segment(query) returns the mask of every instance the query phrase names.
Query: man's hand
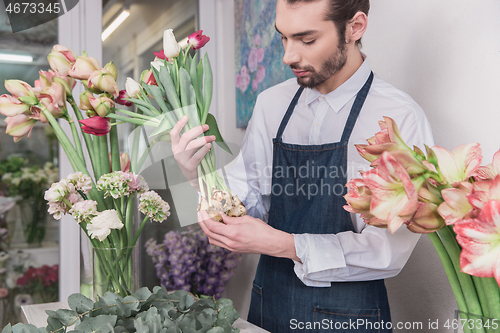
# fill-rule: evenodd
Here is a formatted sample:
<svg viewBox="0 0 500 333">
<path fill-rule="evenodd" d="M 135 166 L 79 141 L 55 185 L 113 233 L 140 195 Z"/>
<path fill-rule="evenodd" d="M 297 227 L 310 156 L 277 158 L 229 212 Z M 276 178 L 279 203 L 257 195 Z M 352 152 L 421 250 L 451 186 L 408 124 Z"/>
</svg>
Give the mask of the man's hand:
<svg viewBox="0 0 500 333">
<path fill-rule="evenodd" d="M 301 261 L 296 255 L 293 235 L 273 228 L 261 220 L 247 215 L 242 217 L 229 217 L 221 212 L 224 223 L 216 222 L 209 217 L 206 211 L 200 211 L 198 214 L 198 222 L 205 233 L 208 237 L 211 244 L 228 249 L 234 252 L 266 254 L 272 256 L 289 258 L 297 261 Z"/>
<path fill-rule="evenodd" d="M 211 147 L 211 142 L 216 140 L 215 136 L 204 136 L 197 138 L 209 129 L 208 125 L 203 125 L 192 128 L 181 135 L 180 134 L 182 130 L 188 121 L 188 116 L 183 116 L 177 123 L 170 132 L 172 151 L 177 162 L 182 172 L 186 178 L 195 189 L 199 190 L 197 167 L 205 155 L 207 154 Z"/>
</svg>

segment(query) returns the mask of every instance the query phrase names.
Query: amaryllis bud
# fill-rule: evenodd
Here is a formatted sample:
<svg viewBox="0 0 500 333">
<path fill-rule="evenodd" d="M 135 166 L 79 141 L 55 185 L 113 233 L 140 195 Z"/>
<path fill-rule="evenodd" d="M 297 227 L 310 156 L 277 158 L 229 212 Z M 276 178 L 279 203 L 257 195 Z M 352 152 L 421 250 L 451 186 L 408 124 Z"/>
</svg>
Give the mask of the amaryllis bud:
<svg viewBox="0 0 500 333">
<path fill-rule="evenodd" d="M 73 65 L 76 60 L 76 54 L 69 49 L 61 45 L 55 45 L 50 53 L 47 58 L 50 66 L 53 70 L 62 75 L 66 75 Z"/>
<path fill-rule="evenodd" d="M 5 88 L 15 97 L 24 97 L 24 96 L 28 97 L 28 100 L 24 101 L 23 102 L 27 104 L 31 104 L 32 105 L 37 104 L 37 100 L 32 87 L 27 83 L 23 81 L 19 80 L 5 80 Z"/>
<path fill-rule="evenodd" d="M 97 114 L 92 108 L 92 110 L 88 110 L 86 111 L 86 115 L 89 119 L 90 118 L 97 116 Z"/>
<path fill-rule="evenodd" d="M 87 91 L 85 91 L 80 94 L 79 99 L 80 100 L 79 109 L 86 111 L 89 110 L 93 110 L 93 108 L 89 100 L 91 99 L 89 98 L 94 98 L 94 95 L 91 93 Z"/>
<path fill-rule="evenodd" d="M 91 74 L 97 70 L 101 68 L 99 62 L 94 58 L 86 55 L 82 55 L 77 58 L 72 68 L 68 71 L 68 75 L 76 79 L 83 80 L 88 80 Z"/>
<path fill-rule="evenodd" d="M 40 70 L 39 73 L 41 88 L 44 90 L 51 86 L 54 76 L 55 78 L 56 73 L 51 70 L 47 71 Z"/>
<path fill-rule="evenodd" d="M 116 81 L 113 76 L 109 71 L 104 69 L 94 71 L 89 77 L 88 80 L 88 88 L 92 87 L 100 90 L 104 92 L 107 92 L 117 97 L 119 96 L 119 92 L 118 87 Z"/>
<path fill-rule="evenodd" d="M 116 103 L 129 107 L 133 105 L 133 103 L 129 101 L 125 100 L 129 98 L 129 96 L 126 91 L 127 90 L 120 90 L 119 95 L 115 100 Z"/>
<path fill-rule="evenodd" d="M 8 94 L 0 95 L 0 114 L 8 117 L 12 117 L 29 111 L 30 106 L 21 102 L 16 98 Z"/>
<path fill-rule="evenodd" d="M 116 67 L 112 61 L 110 62 L 104 66 L 104 69 L 108 70 L 113 76 L 114 80 L 118 79 L 117 78 L 118 72 Z"/>
<path fill-rule="evenodd" d="M 78 121 L 83 124 L 82 128 L 83 132 L 94 135 L 98 136 L 102 136 L 108 134 L 111 128 L 110 118 L 105 118 L 98 116 L 93 116 L 95 117 L 85 119 Z"/>
<path fill-rule="evenodd" d="M 200 30 L 188 36 L 188 42 L 187 40 L 188 45 L 191 45 L 192 50 L 196 50 L 199 49 L 205 45 L 210 39 L 207 35 L 202 35 L 203 31 L 204 30 Z"/>
<path fill-rule="evenodd" d="M 67 78 L 71 79 L 70 82 L 67 82 L 69 81 L 59 77 L 54 77 L 53 79 L 53 83 L 57 84 L 62 86 L 65 91 L 66 95 L 72 95 L 72 91 L 74 86 L 75 81 L 73 78 L 69 77 Z"/>
<path fill-rule="evenodd" d="M 180 52 L 180 47 L 176 40 L 172 29 L 168 29 L 164 31 L 163 40 L 163 48 L 164 54 L 168 59 L 174 58 L 178 56 Z"/>
<path fill-rule="evenodd" d="M 109 98 L 104 96 L 101 96 L 97 98 L 89 98 L 90 103 L 95 111 L 100 117 L 104 117 L 109 114 L 111 110 L 114 106 L 114 102 L 113 100 Z"/>
<path fill-rule="evenodd" d="M 126 93 L 132 98 L 137 98 L 138 96 L 141 92 L 141 88 L 138 82 L 129 77 L 126 79 L 126 83 L 125 85 L 126 89 Z"/>
<path fill-rule="evenodd" d="M 17 142 L 23 138 L 27 133 L 29 139 L 32 129 L 37 120 L 32 119 L 26 115 L 20 114 L 13 117 L 8 117 L 4 120 L 7 124 L 6 130 L 6 134 L 10 135 L 14 137 L 14 142 Z"/>
</svg>

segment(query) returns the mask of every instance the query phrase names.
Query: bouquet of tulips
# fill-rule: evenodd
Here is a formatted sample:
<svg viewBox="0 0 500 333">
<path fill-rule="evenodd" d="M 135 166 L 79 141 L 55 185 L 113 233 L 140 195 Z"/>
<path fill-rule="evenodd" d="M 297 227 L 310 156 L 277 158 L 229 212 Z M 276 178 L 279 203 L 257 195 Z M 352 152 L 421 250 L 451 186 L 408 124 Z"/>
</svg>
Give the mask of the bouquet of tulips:
<svg viewBox="0 0 500 333">
<path fill-rule="evenodd" d="M 412 151 L 402 139 L 396 124 L 391 118 L 386 117 L 379 123 L 382 130 L 366 141 L 369 143 L 355 146 L 362 157 L 371 162 L 372 169 L 362 174 L 362 178 L 352 179 L 346 186 L 350 189 L 345 197 L 347 204 L 344 208 L 349 212 L 360 213 L 366 224 L 389 229 L 394 234 L 404 223 L 411 232 L 428 234 L 443 264 L 456 299 L 460 312 L 496 319 L 500 319 L 500 271 L 497 266 L 500 259 L 500 250 L 498 246 L 500 238 L 500 151 L 495 154 L 492 165 L 480 166 L 482 158 L 480 146 L 476 143 L 460 145 L 451 151 L 438 146 L 426 147 L 426 154 L 416 146 Z M 464 331 L 489 332 L 490 327 L 475 325 L 474 328 L 464 327 Z"/>
<path fill-rule="evenodd" d="M 213 74 L 207 53 L 199 62 L 190 54 L 190 50 L 196 50 L 204 46 L 209 40 L 208 36 L 203 35 L 201 30 L 189 36 L 187 42 L 187 47 L 182 49 L 176 40 L 172 30 L 168 29 L 164 32 L 163 41 L 163 51 L 155 52 L 156 58 L 151 64 L 151 69 L 143 72 L 141 76 L 141 84 L 128 77 L 126 85 L 128 98 L 126 100 L 135 104 L 140 111 L 132 112 L 124 110 L 116 110 L 123 114 L 110 113 L 106 117 L 139 125 L 151 126 L 156 128 L 150 136 L 154 137 L 172 129 L 179 120 L 187 115 L 190 119 L 184 129 L 186 131 L 196 126 L 208 124 L 209 128 L 205 135 L 214 135 L 219 146 L 230 153 L 230 149 L 224 141 L 219 131 L 215 117 L 208 112 L 211 104 L 213 88 Z M 216 171 L 215 154 L 211 149 L 198 166 L 198 184 L 202 196 L 199 210 L 206 210 L 214 220 L 223 221 L 219 213 L 223 212 L 230 216 L 241 216 L 246 214 L 246 209 L 238 197 L 232 195 L 224 181 Z M 131 155 L 136 156 L 137 152 L 133 151 Z M 153 100 L 158 107 L 154 105 Z"/>
<path fill-rule="evenodd" d="M 72 215 L 90 240 L 94 250 L 103 249 L 112 249 L 108 252 L 96 251 L 100 275 L 110 289 L 124 296 L 130 293 L 132 270 L 130 266 L 131 252 L 147 220 L 163 221 L 169 214 L 169 206 L 154 191 L 149 191 L 143 177 L 134 173 L 139 167 L 136 162 L 132 166 L 126 153 L 120 155 L 120 150 L 115 120 L 108 116 L 115 114 L 115 103 L 127 104 L 125 90 L 119 92 L 116 81 L 118 71 L 112 61 L 102 68 L 98 61 L 84 52 L 78 57 L 72 50 L 60 45 L 55 45 L 47 58 L 52 69 L 48 71 L 40 71 L 40 79 L 36 80 L 33 87 L 24 81 L 16 80 L 5 80 L 5 87 L 11 93 L 0 96 L 0 113 L 6 116 L 7 127 L 5 132 L 14 137 L 15 142 L 21 140 L 25 135 L 30 136 L 31 130 L 37 121 L 50 124 L 59 142 L 67 155 L 75 173 L 52 185 L 45 193 L 45 198 L 49 204 L 49 212 L 57 219 L 68 213 Z M 133 225 L 134 199 L 139 194 L 139 208 L 146 216 L 136 232 Z M 73 97 L 73 90 L 78 80 L 83 84 L 85 91 L 81 94 L 79 107 Z M 73 143 L 62 129 L 57 119 L 67 121 L 71 129 Z M 67 102 L 72 107 L 74 116 L 67 110 Z M 86 163 L 85 155 L 89 156 L 90 164 Z M 82 135 L 86 146 L 79 140 Z M 88 154 L 84 155 L 84 146 Z"/>
</svg>

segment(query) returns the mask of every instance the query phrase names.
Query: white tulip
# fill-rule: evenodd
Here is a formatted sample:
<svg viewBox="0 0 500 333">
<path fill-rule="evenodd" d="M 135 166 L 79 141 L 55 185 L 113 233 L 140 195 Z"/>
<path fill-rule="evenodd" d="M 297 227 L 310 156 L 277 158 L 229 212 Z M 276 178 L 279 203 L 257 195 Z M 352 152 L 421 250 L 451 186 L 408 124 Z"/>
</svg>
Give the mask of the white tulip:
<svg viewBox="0 0 500 333">
<path fill-rule="evenodd" d="M 175 38 L 174 34 L 172 29 L 168 29 L 164 31 L 163 40 L 163 48 L 165 56 L 170 59 L 173 58 L 177 57 L 179 54 L 181 49 Z"/>
<path fill-rule="evenodd" d="M 137 96 L 141 91 L 141 89 L 139 83 L 133 79 L 129 77 L 127 77 L 125 87 L 126 85 L 126 91 L 128 96 L 132 98 L 137 98 Z"/>
</svg>

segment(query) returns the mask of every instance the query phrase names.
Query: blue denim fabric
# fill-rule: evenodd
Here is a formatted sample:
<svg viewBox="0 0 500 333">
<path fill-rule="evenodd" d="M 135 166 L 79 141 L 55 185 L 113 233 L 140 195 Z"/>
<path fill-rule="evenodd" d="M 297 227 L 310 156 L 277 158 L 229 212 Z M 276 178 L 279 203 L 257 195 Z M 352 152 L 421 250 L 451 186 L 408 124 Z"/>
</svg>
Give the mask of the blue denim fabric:
<svg viewBox="0 0 500 333">
<path fill-rule="evenodd" d="M 373 80 L 373 72 L 363 87 L 358 93 L 343 132 L 340 142 L 317 145 L 302 145 L 283 143 L 282 135 L 304 88 L 299 89 L 291 102 L 274 140 L 272 190 L 269 223 L 272 227 L 290 233 L 333 234 L 354 229 L 348 212 L 344 210 L 347 172 L 347 147 L 348 141 Z M 261 255 L 252 291 L 252 298 L 248 320 L 253 323 L 273 333 L 290 332 L 392 332 L 380 328 L 381 321 L 390 322 L 390 314 L 386 290 L 383 280 L 352 282 L 333 282 L 331 287 L 308 287 L 294 274 L 294 263 L 289 259 Z"/>
</svg>

